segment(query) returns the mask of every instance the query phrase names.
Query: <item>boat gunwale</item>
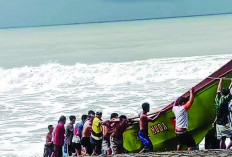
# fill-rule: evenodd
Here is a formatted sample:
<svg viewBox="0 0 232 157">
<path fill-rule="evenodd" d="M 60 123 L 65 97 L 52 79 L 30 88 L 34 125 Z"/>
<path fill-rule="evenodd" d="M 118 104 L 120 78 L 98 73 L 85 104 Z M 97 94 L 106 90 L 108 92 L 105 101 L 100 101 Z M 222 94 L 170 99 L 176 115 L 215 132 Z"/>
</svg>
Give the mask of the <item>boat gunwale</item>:
<svg viewBox="0 0 232 157">
<path fill-rule="evenodd" d="M 193 87 L 194 92 L 192 93 L 196 93 L 198 92 L 209 85 L 216 81 L 215 79 L 209 78 L 208 77 L 221 77 L 227 74 L 232 71 L 232 59 L 220 68 L 214 72 L 214 73 L 207 77 L 203 80 L 199 83 Z M 175 101 L 174 101 L 162 109 L 154 113 L 156 113 L 162 111 L 166 112 L 167 111 L 171 108 L 172 108 Z M 182 95 L 182 96 L 187 97 L 189 96 L 188 92 L 187 92 Z"/>
</svg>

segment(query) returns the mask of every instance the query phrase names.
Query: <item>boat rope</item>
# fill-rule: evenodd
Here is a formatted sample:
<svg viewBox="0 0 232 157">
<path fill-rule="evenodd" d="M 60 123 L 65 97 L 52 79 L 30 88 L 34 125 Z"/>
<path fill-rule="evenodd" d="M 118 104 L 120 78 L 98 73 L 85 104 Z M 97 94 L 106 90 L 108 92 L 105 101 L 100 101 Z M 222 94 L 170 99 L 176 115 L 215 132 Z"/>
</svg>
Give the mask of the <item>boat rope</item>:
<svg viewBox="0 0 232 157">
<path fill-rule="evenodd" d="M 147 116 L 154 116 L 158 114 L 160 112 L 165 111 L 163 109 L 159 111 L 156 111 L 152 113 L 147 114 Z M 140 117 L 138 116 L 129 118 L 127 118 L 131 120 L 134 119 L 138 119 Z"/>
<path fill-rule="evenodd" d="M 219 77 L 208 77 L 206 78 L 213 79 L 218 79 L 218 80 L 222 78 Z M 223 78 L 223 80 L 232 80 L 232 78 Z"/>
</svg>

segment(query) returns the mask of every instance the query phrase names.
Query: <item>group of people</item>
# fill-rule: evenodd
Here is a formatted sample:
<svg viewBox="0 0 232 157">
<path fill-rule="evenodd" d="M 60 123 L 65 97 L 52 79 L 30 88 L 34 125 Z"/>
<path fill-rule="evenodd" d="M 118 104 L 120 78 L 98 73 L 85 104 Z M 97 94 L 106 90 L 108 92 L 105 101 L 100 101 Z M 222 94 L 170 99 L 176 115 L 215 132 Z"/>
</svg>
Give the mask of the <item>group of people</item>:
<svg viewBox="0 0 232 157">
<path fill-rule="evenodd" d="M 47 126 L 49 131 L 47 134 L 44 155 L 45 157 L 59 157 L 64 155 L 62 154 L 67 152 L 68 156 L 75 155 L 98 155 L 103 153 L 102 151 L 107 154 L 119 154 L 127 151 L 123 148 L 123 134 L 127 127 L 133 123 L 133 119 L 129 119 L 124 115 L 118 116 L 118 113 L 112 113 L 109 120 L 102 121 L 102 111 L 95 111 L 90 110 L 87 115 L 82 115 L 81 122 L 75 125 L 76 117 L 72 115 L 69 118 L 70 121 L 65 128 L 66 118 L 65 116 L 61 116 L 55 129 L 52 125 Z M 181 150 L 184 145 L 188 146 L 188 150 L 194 150 L 196 143 L 192 136 L 188 131 L 188 111 L 191 107 L 194 100 L 193 89 L 189 89 L 189 98 L 183 97 L 179 97 L 175 102 L 172 109 L 175 116 L 175 131 L 177 139 L 177 150 Z M 226 137 L 230 137 L 231 141 L 228 147 L 229 149 L 232 145 L 232 131 L 228 132 L 229 118 L 229 107 L 232 97 L 230 90 L 232 83 L 229 88 L 221 88 L 223 79 L 220 79 L 217 92 L 216 99 L 217 121 L 216 119 L 217 127 L 217 136 L 220 140 L 220 148 L 225 149 L 225 141 Z M 140 130 L 138 134 L 141 140 L 143 147 L 140 153 L 149 151 L 153 151 L 153 146 L 148 134 L 148 122 L 155 122 L 156 120 L 164 111 L 162 110 L 156 114 L 152 119 L 147 114 L 150 110 L 150 103 L 142 103 L 142 111 L 138 114 Z"/>
<path fill-rule="evenodd" d="M 90 110 L 87 115 L 82 115 L 81 119 L 81 123 L 78 123 L 74 126 L 76 119 L 76 117 L 72 115 L 69 118 L 70 121 L 65 128 L 66 118 L 65 116 L 61 116 L 59 120 L 55 130 L 53 126 L 49 124 L 48 128 L 49 132 L 47 134 L 45 148 L 44 152 L 44 156 L 49 157 L 60 157 L 63 153 L 67 153 L 68 156 L 75 155 L 98 155 L 103 153 L 102 150 L 107 154 L 119 154 L 127 151 L 123 148 L 123 134 L 127 127 L 133 123 L 133 119 L 129 119 L 124 115 L 118 116 L 118 113 L 112 113 L 109 120 L 102 121 L 102 111 L 96 111 L 96 114 L 94 111 Z M 176 132 L 178 137 L 180 137 L 179 150 L 183 144 L 190 144 L 190 146 L 194 147 L 195 143 L 193 139 L 187 131 L 188 127 L 188 117 L 187 110 L 190 108 L 193 101 L 192 89 L 190 92 L 190 100 L 183 97 L 179 98 L 176 102 L 173 108 L 173 111 L 176 116 Z M 150 103 L 142 103 L 142 111 L 139 115 L 139 121 L 140 127 L 139 136 L 143 145 L 143 149 L 139 153 L 150 151 L 153 151 L 153 147 L 152 143 L 149 138 L 148 133 L 148 122 L 155 122 L 158 117 L 163 111 L 158 112 L 154 118 L 150 118 L 147 114 L 150 110 Z M 191 143 L 185 143 L 186 141 Z"/>
<path fill-rule="evenodd" d="M 53 125 L 49 125 L 48 128 L 49 132 L 47 134 L 46 138 L 46 142 L 44 152 L 44 156 L 49 157 L 61 157 L 65 152 L 68 156 L 77 155 L 75 156 L 82 155 L 97 155 L 102 154 L 102 150 L 104 150 L 106 154 L 117 154 L 122 153 L 126 150 L 123 149 L 123 133 L 126 129 L 132 122 L 124 115 L 119 116 L 117 113 L 112 113 L 110 119 L 111 120 L 102 121 L 102 111 L 96 111 L 96 114 L 94 111 L 90 110 L 87 115 L 82 115 L 80 124 L 79 122 L 74 126 L 76 119 L 76 117 L 72 115 L 68 117 L 70 121 L 65 128 L 66 118 L 65 116 L 61 116 L 55 129 L 55 131 Z"/>
</svg>

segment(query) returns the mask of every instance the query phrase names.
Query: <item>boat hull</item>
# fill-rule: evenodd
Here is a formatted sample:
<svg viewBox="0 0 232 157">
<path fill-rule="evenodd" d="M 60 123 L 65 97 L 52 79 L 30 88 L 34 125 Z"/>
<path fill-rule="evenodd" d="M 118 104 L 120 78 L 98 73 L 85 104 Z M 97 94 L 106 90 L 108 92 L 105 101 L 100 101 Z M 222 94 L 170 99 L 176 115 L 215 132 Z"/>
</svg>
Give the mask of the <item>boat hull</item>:
<svg viewBox="0 0 232 157">
<path fill-rule="evenodd" d="M 214 122 L 216 117 L 216 111 L 214 101 L 216 94 L 217 86 L 218 84 L 218 80 L 207 78 L 194 87 L 194 101 L 192 107 L 188 110 L 189 122 L 189 127 L 188 131 L 191 133 L 197 144 L 199 144 L 204 138 Z M 166 111 L 158 117 L 155 123 L 149 123 L 149 128 L 148 130 L 150 139 L 152 142 L 154 151 L 167 151 L 176 149 L 177 141 L 176 135 L 174 131 L 174 114 L 172 111 L 172 106 L 174 102 L 173 102 L 162 110 Z M 125 149 L 131 152 L 135 152 L 141 149 L 142 144 L 138 136 L 139 127 L 138 123 L 126 129 L 128 130 L 123 134 L 124 140 L 124 145 L 123 143 Z M 212 77 L 225 77 L 232 78 L 232 59 L 231 61 L 210 76 Z M 224 87 L 229 86 L 230 80 L 227 80 L 222 82 Z M 183 96 L 188 96 L 186 92 Z"/>
</svg>

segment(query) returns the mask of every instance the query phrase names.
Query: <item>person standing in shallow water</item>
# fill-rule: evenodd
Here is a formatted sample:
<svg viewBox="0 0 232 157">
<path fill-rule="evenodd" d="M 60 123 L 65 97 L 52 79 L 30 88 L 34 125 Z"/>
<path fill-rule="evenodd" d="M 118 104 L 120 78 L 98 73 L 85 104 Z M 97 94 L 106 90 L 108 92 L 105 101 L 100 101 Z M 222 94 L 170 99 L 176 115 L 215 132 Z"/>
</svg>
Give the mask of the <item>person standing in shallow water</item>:
<svg viewBox="0 0 232 157">
<path fill-rule="evenodd" d="M 54 156 L 57 157 L 62 157 L 62 147 L 64 143 L 64 140 L 65 130 L 64 126 L 66 122 L 66 118 L 65 116 L 61 116 L 58 122 L 58 124 L 54 132 L 54 141 L 53 139 L 54 147 Z"/>
<path fill-rule="evenodd" d="M 140 127 L 139 136 L 143 145 L 143 148 L 139 153 L 151 151 L 153 151 L 153 147 L 152 143 L 149 138 L 148 135 L 148 122 L 155 122 L 158 117 L 159 116 L 161 112 L 160 112 L 153 118 L 149 118 L 147 115 L 147 114 L 150 110 L 150 104 L 148 103 L 143 103 L 142 106 L 143 111 L 139 114 L 140 122 Z"/>
<path fill-rule="evenodd" d="M 172 112 L 173 111 L 174 113 L 176 118 L 175 131 L 177 138 L 177 143 L 178 141 L 177 147 L 177 151 L 179 151 L 182 149 L 183 145 L 186 145 L 188 148 L 188 150 L 193 150 L 196 145 L 195 141 L 192 136 L 187 130 L 188 130 L 188 115 L 187 111 L 189 110 L 192 105 L 194 98 L 193 93 L 193 89 L 189 90 L 190 96 L 189 100 L 184 97 L 181 97 L 176 100 L 173 106 Z"/>
</svg>

